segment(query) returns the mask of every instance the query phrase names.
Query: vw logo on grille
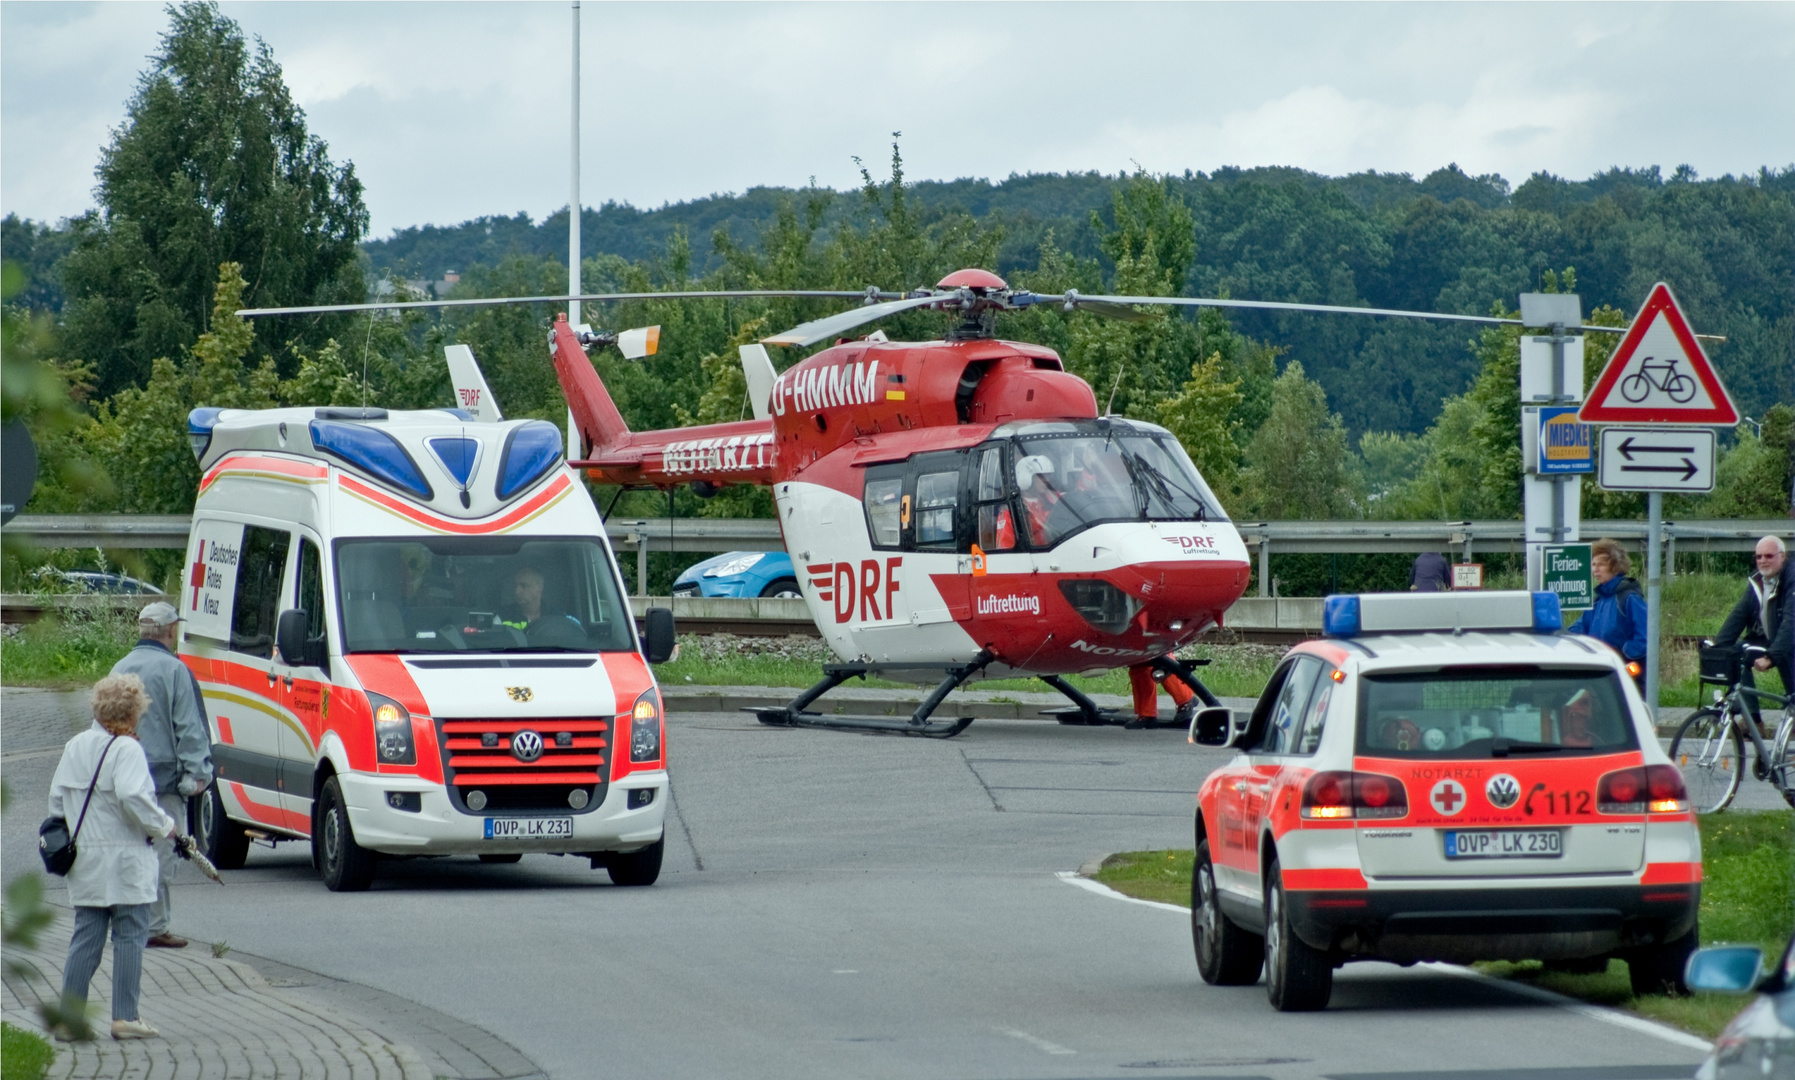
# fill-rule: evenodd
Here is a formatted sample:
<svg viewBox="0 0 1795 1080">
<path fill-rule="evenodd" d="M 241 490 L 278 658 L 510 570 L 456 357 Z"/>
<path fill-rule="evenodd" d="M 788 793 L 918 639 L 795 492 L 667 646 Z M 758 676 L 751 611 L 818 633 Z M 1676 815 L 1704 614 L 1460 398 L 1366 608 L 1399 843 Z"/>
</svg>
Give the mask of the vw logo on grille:
<svg viewBox="0 0 1795 1080">
<path fill-rule="evenodd" d="M 544 751 L 544 742 L 540 734 L 532 730 L 523 730 L 516 733 L 511 739 L 511 751 L 516 758 L 523 762 L 532 762 L 541 757 Z"/>
</svg>

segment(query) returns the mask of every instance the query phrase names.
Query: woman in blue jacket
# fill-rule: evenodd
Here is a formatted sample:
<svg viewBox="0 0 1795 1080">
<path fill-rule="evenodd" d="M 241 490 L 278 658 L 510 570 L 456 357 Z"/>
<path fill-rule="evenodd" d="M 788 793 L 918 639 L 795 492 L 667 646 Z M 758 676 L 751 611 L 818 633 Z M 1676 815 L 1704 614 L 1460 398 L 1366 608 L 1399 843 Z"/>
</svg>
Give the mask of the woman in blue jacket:
<svg viewBox="0 0 1795 1080">
<path fill-rule="evenodd" d="M 1596 584 L 1594 605 L 1569 628 L 1570 632 L 1595 637 L 1617 650 L 1635 672 L 1634 679 L 1643 694 L 1645 684 L 1645 672 L 1647 609 L 1638 581 L 1629 576 L 1631 568 L 1630 559 L 1619 541 L 1603 538 L 1592 544 L 1591 568 Z"/>
</svg>

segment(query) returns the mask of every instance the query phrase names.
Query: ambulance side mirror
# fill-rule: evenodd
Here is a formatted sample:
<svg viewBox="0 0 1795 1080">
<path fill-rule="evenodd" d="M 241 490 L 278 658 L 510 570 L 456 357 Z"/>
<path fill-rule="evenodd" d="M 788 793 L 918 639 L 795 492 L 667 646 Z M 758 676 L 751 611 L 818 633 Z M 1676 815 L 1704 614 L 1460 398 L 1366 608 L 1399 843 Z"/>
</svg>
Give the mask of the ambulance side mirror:
<svg viewBox="0 0 1795 1080">
<path fill-rule="evenodd" d="M 667 608 L 650 608 L 644 613 L 645 626 L 642 641 L 644 651 L 649 662 L 655 664 L 667 662 L 675 654 L 675 625 L 673 612 Z"/>
<path fill-rule="evenodd" d="M 1198 745 L 1217 747 L 1224 747 L 1232 744 L 1239 731 L 1234 718 L 1233 710 L 1224 706 L 1212 706 L 1199 709 L 1191 722 L 1188 741 Z"/>
<path fill-rule="evenodd" d="M 308 633 L 308 614 L 303 610 L 291 609 L 280 613 L 277 625 L 276 641 L 282 663 L 292 666 L 299 666 L 306 663 L 305 646 Z"/>
</svg>

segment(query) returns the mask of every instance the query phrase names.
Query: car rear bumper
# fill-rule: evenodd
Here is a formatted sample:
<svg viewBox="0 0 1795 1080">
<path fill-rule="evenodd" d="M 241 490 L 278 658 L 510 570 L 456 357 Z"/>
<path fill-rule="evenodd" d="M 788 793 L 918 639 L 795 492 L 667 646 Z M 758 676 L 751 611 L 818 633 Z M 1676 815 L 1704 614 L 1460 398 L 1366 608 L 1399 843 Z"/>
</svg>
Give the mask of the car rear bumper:
<svg viewBox="0 0 1795 1080">
<path fill-rule="evenodd" d="M 1493 890 L 1437 889 L 1389 889 L 1286 892 L 1292 928 L 1305 943 L 1350 959 L 1469 962 L 1475 960 L 1575 959 L 1677 939 L 1694 925 L 1700 894 L 1700 884 L 1613 885 Z"/>
</svg>

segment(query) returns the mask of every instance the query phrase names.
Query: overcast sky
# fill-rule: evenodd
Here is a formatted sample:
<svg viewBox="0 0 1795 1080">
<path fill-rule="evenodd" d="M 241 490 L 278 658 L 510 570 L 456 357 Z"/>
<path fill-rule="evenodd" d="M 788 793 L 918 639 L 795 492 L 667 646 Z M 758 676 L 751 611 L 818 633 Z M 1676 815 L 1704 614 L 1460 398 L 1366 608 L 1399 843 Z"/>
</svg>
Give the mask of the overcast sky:
<svg viewBox="0 0 1795 1080">
<path fill-rule="evenodd" d="M 1328 4 L 1270 3 L 608 4 L 583 6 L 582 203 L 622 200 L 644 207 L 758 185 L 853 185 L 857 154 L 883 176 L 891 132 L 899 130 L 912 179 L 1076 170 L 1208 171 L 1220 166 L 1288 165 L 1333 174 L 1372 169 L 1423 174 L 1448 162 L 1519 183 L 1537 169 L 1580 180 L 1612 165 L 1693 165 L 1703 177 L 1795 163 L 1795 4 Z M 270 45 L 314 133 L 363 178 L 375 238 L 401 227 L 525 210 L 538 218 L 568 204 L 570 49 L 569 3 L 234 3 L 222 10 Z M 97 158 L 167 22 L 160 4 L 21 2 L 0 2 L 0 210 L 49 221 L 90 208 Z"/>
</svg>

